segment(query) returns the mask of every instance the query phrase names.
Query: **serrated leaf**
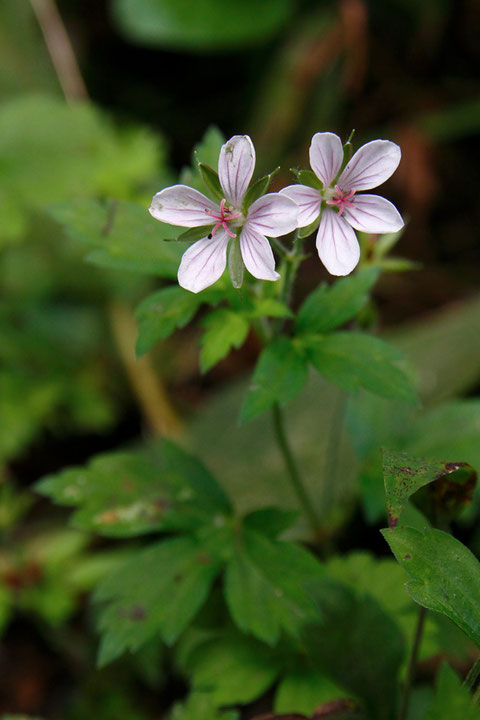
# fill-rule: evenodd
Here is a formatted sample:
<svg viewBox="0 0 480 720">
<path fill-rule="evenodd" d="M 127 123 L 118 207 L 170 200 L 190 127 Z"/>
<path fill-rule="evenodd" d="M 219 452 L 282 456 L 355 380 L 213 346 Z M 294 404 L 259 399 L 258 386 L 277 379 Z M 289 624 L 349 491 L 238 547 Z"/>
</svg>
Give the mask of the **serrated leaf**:
<svg viewBox="0 0 480 720">
<path fill-rule="evenodd" d="M 94 264 L 137 272 L 152 274 L 171 279 L 176 278 L 178 268 L 184 249 L 181 245 L 164 241 L 163 238 L 176 238 L 180 232 L 178 228 L 155 221 L 144 207 L 132 203 L 118 202 L 107 204 L 82 198 L 72 201 L 50 206 L 50 212 L 54 219 L 65 226 L 67 233 L 75 239 L 86 243 L 95 249 L 89 253 L 87 259 Z"/>
<path fill-rule="evenodd" d="M 454 718 L 458 718 L 462 720 L 479 720 L 480 716 L 480 709 L 474 705 L 472 696 L 465 687 L 462 686 L 462 682 L 457 674 L 447 663 L 443 663 L 440 668 L 437 674 L 435 696 L 425 715 L 425 720 L 454 720 Z"/>
<path fill-rule="evenodd" d="M 96 601 L 109 603 L 100 616 L 99 627 L 103 635 L 98 660 L 100 667 L 114 659 L 126 650 L 135 651 L 152 638 L 158 637 L 168 644 L 172 644 L 191 621 L 208 596 L 211 585 L 221 566 L 220 552 L 224 541 L 219 539 L 218 555 L 212 554 L 212 543 L 205 544 L 197 538 L 183 537 L 163 541 L 138 552 L 115 572 L 100 583 L 95 594 Z"/>
<path fill-rule="evenodd" d="M 355 391 L 360 387 L 380 396 L 399 399 L 411 404 L 418 404 L 418 399 L 411 380 L 401 367 L 403 360 L 402 354 L 390 345 L 376 337 L 354 332 L 339 332 L 322 337 L 305 337 L 305 347 L 309 358 L 314 367 L 328 380 L 351 392 Z"/>
<path fill-rule="evenodd" d="M 163 442 L 159 454 L 150 456 L 139 452 L 106 454 L 96 457 L 85 467 L 67 469 L 61 473 L 44 478 L 36 487 L 39 492 L 52 498 L 59 504 L 79 507 L 72 518 L 75 526 L 113 537 L 125 537 L 138 535 L 155 530 L 186 530 L 213 523 L 214 518 L 231 512 L 230 504 L 217 483 L 200 462 L 170 442 Z"/>
<path fill-rule="evenodd" d="M 253 639 L 243 636 L 239 633 L 231 632 L 225 636 L 199 645 L 191 661 L 191 674 L 194 688 L 198 690 L 210 690 L 217 706 L 250 702 L 264 693 L 274 682 L 280 671 L 280 664 L 273 650 Z"/>
<path fill-rule="evenodd" d="M 244 316 L 224 308 L 220 308 L 207 316 L 202 323 L 206 329 L 201 339 L 200 363 L 201 371 L 206 372 L 227 355 L 232 348 L 238 348 L 242 345 L 246 338 L 249 330 L 249 322 Z"/>
<path fill-rule="evenodd" d="M 319 611 L 313 596 L 312 589 L 323 577 L 323 569 L 312 555 L 299 546 L 290 543 L 276 542 L 259 533 L 245 528 L 236 546 L 232 559 L 228 562 L 225 574 L 225 597 L 231 614 L 235 622 L 243 632 L 251 634 L 273 646 L 278 640 L 282 631 L 297 637 L 302 627 L 309 623 L 313 624 L 320 621 Z"/>
<path fill-rule="evenodd" d="M 139 328 L 139 334 L 136 346 L 137 355 L 143 355 L 159 340 L 168 337 L 175 329 L 184 327 L 192 319 L 199 307 L 205 300 L 205 295 L 192 293 L 178 286 L 164 288 L 150 295 L 141 302 L 136 311 L 136 317 Z"/>
<path fill-rule="evenodd" d="M 298 332 L 324 333 L 334 329 L 351 319 L 358 313 L 368 300 L 370 291 L 378 279 L 379 273 L 378 268 L 368 268 L 359 271 L 353 275 L 338 280 L 330 286 L 321 285 L 309 295 L 300 308 L 297 318 L 296 325 Z"/>
<path fill-rule="evenodd" d="M 399 563 L 405 569 L 412 579 L 407 583 L 407 591 L 416 602 L 425 607 L 445 615 L 458 625 L 479 648 L 480 645 L 480 606 L 478 602 L 480 591 L 480 564 L 473 554 L 459 541 L 449 534 L 439 530 L 426 528 L 422 531 L 407 527 L 397 528 L 393 531 L 383 529 L 382 533 Z"/>
<path fill-rule="evenodd" d="M 463 462 L 447 462 L 414 457 L 406 453 L 394 453 L 384 449 L 383 454 L 383 470 L 390 528 L 395 527 L 404 508 L 410 497 L 422 487 L 432 484 L 430 497 L 432 506 L 432 510 L 435 515 L 439 513 L 453 515 L 471 501 L 477 478 L 476 473 L 471 466 Z M 445 477 L 454 473 L 450 479 Z"/>
<path fill-rule="evenodd" d="M 218 173 L 208 165 L 198 161 L 198 170 L 206 188 L 213 198 L 221 201 L 224 197 L 224 193 L 220 185 Z"/>
<path fill-rule="evenodd" d="M 251 204 L 266 193 L 273 177 L 276 175 L 280 168 L 278 166 L 275 170 L 256 181 L 247 191 L 245 195 L 243 205 L 244 211 L 247 211 Z"/>
<path fill-rule="evenodd" d="M 284 337 L 275 341 L 264 349 L 257 363 L 246 399 L 242 408 L 240 418 L 242 422 L 251 420 L 275 404 L 285 405 L 299 393 L 306 383 L 308 374 L 307 364 L 302 355 L 298 352 L 291 339 Z"/>
</svg>

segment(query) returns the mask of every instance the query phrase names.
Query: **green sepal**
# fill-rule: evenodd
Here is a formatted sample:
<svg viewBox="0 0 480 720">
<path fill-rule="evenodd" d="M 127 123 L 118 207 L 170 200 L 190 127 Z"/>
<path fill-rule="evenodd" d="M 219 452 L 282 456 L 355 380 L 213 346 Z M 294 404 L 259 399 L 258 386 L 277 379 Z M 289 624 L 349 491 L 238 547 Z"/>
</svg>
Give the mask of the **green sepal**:
<svg viewBox="0 0 480 720">
<path fill-rule="evenodd" d="M 231 240 L 228 257 L 228 268 L 231 280 L 234 288 L 240 289 L 243 283 L 244 271 L 244 263 L 241 255 L 240 244 L 238 237 L 236 237 Z"/>
<path fill-rule="evenodd" d="M 314 232 L 317 227 L 319 223 L 319 218 L 317 218 L 314 222 L 303 228 L 299 228 L 298 231 L 298 237 L 299 239 L 303 239 L 308 237 Z"/>
<path fill-rule="evenodd" d="M 280 169 L 278 166 L 275 170 L 256 181 L 247 191 L 244 199 L 243 208 L 245 213 L 253 202 L 266 193 L 272 179 Z"/>
<path fill-rule="evenodd" d="M 187 242 L 194 242 L 200 239 L 207 237 L 211 232 L 213 225 L 208 225 L 206 226 L 201 226 L 188 229 L 176 238 L 175 239 L 176 241 Z"/>
<path fill-rule="evenodd" d="M 219 181 L 218 173 L 208 165 L 199 161 L 197 166 L 203 182 L 206 188 L 212 195 L 216 199 L 220 201 L 225 197 Z"/>
<path fill-rule="evenodd" d="M 309 170 L 299 170 L 292 167 L 290 171 L 294 173 L 299 184 L 306 185 L 315 189 L 319 190 L 323 189 L 323 184 L 321 180 L 317 177 L 313 171 Z"/>
</svg>

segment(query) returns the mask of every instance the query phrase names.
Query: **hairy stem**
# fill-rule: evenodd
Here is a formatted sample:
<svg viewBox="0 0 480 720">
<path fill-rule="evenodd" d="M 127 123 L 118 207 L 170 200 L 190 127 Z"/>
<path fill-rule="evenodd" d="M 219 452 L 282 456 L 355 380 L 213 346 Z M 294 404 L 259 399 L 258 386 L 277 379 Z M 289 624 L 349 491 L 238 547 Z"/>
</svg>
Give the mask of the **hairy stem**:
<svg viewBox="0 0 480 720">
<path fill-rule="evenodd" d="M 286 434 L 283 412 L 277 403 L 273 407 L 273 423 L 275 436 L 285 462 L 291 484 L 302 508 L 309 522 L 315 537 L 319 539 L 321 532 L 319 519 L 315 511 L 311 500 L 307 492 L 299 471 Z"/>
<path fill-rule="evenodd" d="M 417 624 L 408 666 L 406 679 L 404 685 L 401 706 L 399 716 L 399 720 L 406 720 L 408 712 L 412 685 L 416 668 L 419 649 L 422 636 L 427 608 L 421 607 L 419 612 Z"/>
</svg>

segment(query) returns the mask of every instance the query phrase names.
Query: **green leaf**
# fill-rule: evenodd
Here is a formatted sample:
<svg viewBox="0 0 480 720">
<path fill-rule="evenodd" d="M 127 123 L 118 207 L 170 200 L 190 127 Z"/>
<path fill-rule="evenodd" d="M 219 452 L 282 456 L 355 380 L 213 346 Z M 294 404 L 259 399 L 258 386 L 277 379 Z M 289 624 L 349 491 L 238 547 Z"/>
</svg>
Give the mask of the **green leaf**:
<svg viewBox="0 0 480 720">
<path fill-rule="evenodd" d="M 319 190 L 323 189 L 323 184 L 321 180 L 317 177 L 313 171 L 309 170 L 300 170 L 292 168 L 291 172 L 292 171 L 295 175 L 299 184 L 306 185 L 315 189 Z"/>
<path fill-rule="evenodd" d="M 429 707 L 425 716 L 425 720 L 451 720 L 458 718 L 464 720 L 478 720 L 480 717 L 480 711 L 473 703 L 472 697 L 466 688 L 462 686 L 462 683 L 456 672 L 447 664 L 443 663 L 440 668 L 437 675 L 435 696 L 433 702 Z"/>
<path fill-rule="evenodd" d="M 176 703 L 173 707 L 168 720 L 238 720 L 238 712 L 234 710 L 230 710 L 224 711 L 219 709 L 212 694 L 208 692 L 195 691 L 190 694 L 184 703 Z"/>
<path fill-rule="evenodd" d="M 252 203 L 266 193 L 273 177 L 275 176 L 280 169 L 278 166 L 275 170 L 256 181 L 247 191 L 244 200 L 243 207 L 246 212 Z"/>
<path fill-rule="evenodd" d="M 143 355 L 159 340 L 168 337 L 175 329 L 183 327 L 192 319 L 199 307 L 205 300 L 205 295 L 192 293 L 178 286 L 164 288 L 150 295 L 141 302 L 136 311 L 136 317 L 139 327 L 139 335 L 136 346 L 137 356 Z"/>
<path fill-rule="evenodd" d="M 261 13 L 257 13 L 258 7 L 254 0 L 245 0 L 241 3 L 232 3 L 226 12 L 222 0 L 198 0 L 194 3 L 184 0 L 116 0 L 113 4 L 113 15 L 121 31 L 130 39 L 141 44 L 172 48 L 186 49 L 196 52 L 200 51 L 223 50 L 264 42 L 283 27 L 290 16 L 292 9 L 291 0 L 264 0 Z"/>
<path fill-rule="evenodd" d="M 232 238 L 229 244 L 228 257 L 228 269 L 232 284 L 235 289 L 238 289 L 242 287 L 245 267 L 242 256 L 239 238 L 237 237 Z"/>
<path fill-rule="evenodd" d="M 446 615 L 464 631 L 476 645 L 480 647 L 480 607 L 478 600 L 480 589 L 480 564 L 473 554 L 459 541 L 452 536 L 439 530 L 426 528 L 422 531 L 407 527 L 381 531 L 384 537 L 398 561 L 412 578 L 407 584 L 407 590 L 413 599 L 422 606 Z"/>
<path fill-rule="evenodd" d="M 325 581 L 317 590 L 318 605 L 323 619 L 321 627 L 312 626 L 305 629 L 302 637 L 312 662 L 319 671 L 344 688 L 346 694 L 352 694 L 364 702 L 367 720 L 390 720 L 394 715 L 398 689 L 398 677 L 405 650 L 403 637 L 396 623 L 370 595 L 361 595 L 339 583 Z"/>
<path fill-rule="evenodd" d="M 255 318 L 269 317 L 280 318 L 288 318 L 293 317 L 293 312 L 284 303 L 273 298 L 253 298 L 253 308 L 250 315 Z"/>
<path fill-rule="evenodd" d="M 401 353 L 385 342 L 376 337 L 354 332 L 339 332 L 325 337 L 305 337 L 305 344 L 307 353 L 312 364 L 326 379 L 351 392 L 355 391 L 360 387 L 381 396 L 400 399 L 411 404 L 418 404 L 418 399 L 410 379 L 400 366 L 404 359 Z"/>
<path fill-rule="evenodd" d="M 209 166 L 199 161 L 197 166 L 202 179 L 206 188 L 212 196 L 220 201 L 224 198 L 224 193 L 220 185 L 218 173 Z"/>
<path fill-rule="evenodd" d="M 220 569 L 222 540 L 218 540 L 217 554 L 212 554 L 212 542 L 205 543 L 190 536 L 165 540 L 137 553 L 98 586 L 95 596 L 96 601 L 109 603 L 100 616 L 99 627 L 103 635 L 97 663 L 101 666 L 111 661 L 126 650 L 135 651 L 152 638 L 159 637 L 167 644 L 172 644 L 191 621 L 206 599 L 213 581 Z"/>
<path fill-rule="evenodd" d="M 84 199 L 78 199 L 72 202 L 57 204 L 50 207 L 51 215 L 65 227 L 69 235 L 94 247 L 87 257 L 90 262 L 103 266 L 156 275 L 172 279 L 176 278 L 178 268 L 184 249 L 181 245 L 164 241 L 163 238 L 176 238 L 179 233 L 178 228 L 155 221 L 144 207 L 130 203 L 117 202 L 106 205 L 96 201 Z"/>
<path fill-rule="evenodd" d="M 309 295 L 300 308 L 296 322 L 296 326 L 299 333 L 323 333 L 332 330 L 350 320 L 359 312 L 369 299 L 369 293 L 379 277 L 379 268 L 368 268 L 359 271 L 353 275 L 338 280 L 330 286 L 321 285 Z"/>
<path fill-rule="evenodd" d="M 206 329 L 201 339 L 200 363 L 201 371 L 206 372 L 215 365 L 228 354 L 232 347 L 238 348 L 242 345 L 246 338 L 249 330 L 249 322 L 244 316 L 224 308 L 220 308 L 204 318 L 203 324 Z"/>
<path fill-rule="evenodd" d="M 133 536 L 156 530 L 186 530 L 212 524 L 215 519 L 231 512 L 230 504 L 218 485 L 202 464 L 171 443 L 164 441 L 161 446 L 161 452 L 151 456 L 138 452 L 106 454 L 96 457 L 85 467 L 67 469 L 59 474 L 46 477 L 37 485 L 37 490 L 63 505 L 79 506 L 72 519 L 76 527 L 97 531 L 103 535 L 115 537 Z"/>
<path fill-rule="evenodd" d="M 181 233 L 175 240 L 182 242 L 188 242 L 192 243 L 200 239 L 207 237 L 210 233 L 214 225 L 205 225 L 207 226 L 202 226 L 191 228 Z"/>
<path fill-rule="evenodd" d="M 254 531 L 245 529 L 235 548 L 234 554 L 227 566 L 225 576 L 225 596 L 231 615 L 242 632 L 250 633 L 272 646 L 279 640 L 282 630 L 296 637 L 305 624 L 319 622 L 319 612 L 311 590 L 323 577 L 323 569 L 315 558 L 301 547 L 290 543 L 276 542 Z"/>
<path fill-rule="evenodd" d="M 193 686 L 196 690 L 207 690 L 211 692 L 217 706 L 251 702 L 265 692 L 274 682 L 280 671 L 279 662 L 274 651 L 251 638 L 247 638 L 238 633 L 230 633 L 229 635 L 201 644 L 193 656 L 191 671 Z"/>
<path fill-rule="evenodd" d="M 319 218 L 318 218 L 310 224 L 306 226 L 303 228 L 299 228 L 298 231 L 298 236 L 301 240 L 302 239 L 309 237 L 315 230 L 318 226 L 319 220 Z"/>
<path fill-rule="evenodd" d="M 409 498 L 422 487 L 432 484 L 431 503 L 434 514 L 440 512 L 452 515 L 471 501 L 473 492 L 477 479 L 475 471 L 467 463 L 459 462 L 446 462 L 414 457 L 405 453 L 399 454 L 383 450 L 383 469 L 390 529 L 395 527 L 404 508 Z M 450 479 L 445 477 L 454 473 Z"/>
<path fill-rule="evenodd" d="M 307 667 L 303 667 L 286 675 L 280 682 L 276 691 L 274 708 L 276 713 L 299 713 L 309 716 L 323 704 L 346 696 L 345 690 L 317 670 Z"/>
<path fill-rule="evenodd" d="M 242 422 L 251 420 L 275 404 L 285 405 L 299 393 L 306 383 L 308 374 L 306 361 L 298 352 L 291 338 L 284 337 L 275 341 L 264 349 L 257 363 L 246 399 L 241 411 L 240 418 Z"/>
<path fill-rule="evenodd" d="M 268 507 L 253 511 L 245 516 L 243 520 L 244 525 L 247 529 L 255 531 L 264 535 L 273 540 L 275 539 L 294 524 L 298 516 L 298 511 L 287 510 L 273 507 Z"/>
</svg>

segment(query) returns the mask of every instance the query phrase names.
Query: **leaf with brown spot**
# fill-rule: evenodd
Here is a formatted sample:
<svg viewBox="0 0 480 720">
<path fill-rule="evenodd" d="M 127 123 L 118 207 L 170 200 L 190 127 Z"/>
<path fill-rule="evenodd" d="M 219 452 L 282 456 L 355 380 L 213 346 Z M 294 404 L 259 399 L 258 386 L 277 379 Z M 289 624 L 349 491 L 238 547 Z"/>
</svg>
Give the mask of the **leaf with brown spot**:
<svg viewBox="0 0 480 720">
<path fill-rule="evenodd" d="M 437 521 L 453 517 L 471 501 L 478 474 L 467 462 L 450 462 L 414 457 L 404 453 L 396 453 L 383 449 L 383 469 L 389 521 L 389 526 L 391 530 L 395 527 L 406 504 L 412 495 L 425 486 L 429 486 L 429 490 L 422 502 L 422 509 L 428 517 L 432 517 Z"/>
</svg>

